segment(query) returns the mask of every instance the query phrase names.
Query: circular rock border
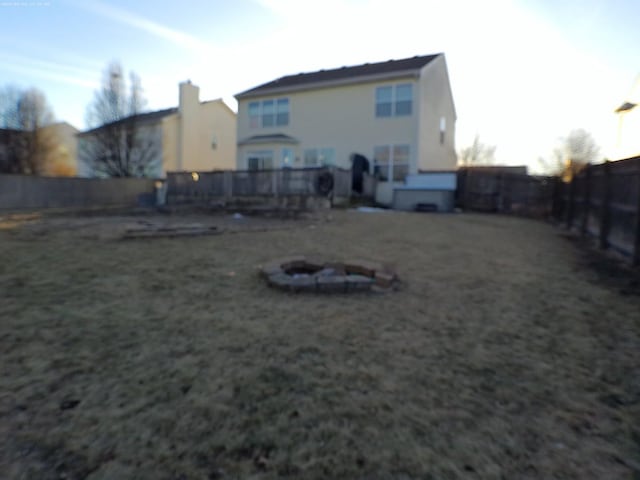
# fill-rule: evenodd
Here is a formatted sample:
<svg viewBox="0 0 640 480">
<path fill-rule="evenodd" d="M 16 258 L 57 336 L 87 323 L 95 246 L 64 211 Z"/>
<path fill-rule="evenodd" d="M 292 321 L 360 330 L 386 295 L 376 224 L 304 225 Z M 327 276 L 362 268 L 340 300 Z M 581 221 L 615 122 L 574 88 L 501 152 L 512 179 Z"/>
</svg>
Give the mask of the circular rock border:
<svg viewBox="0 0 640 480">
<path fill-rule="evenodd" d="M 286 291 L 299 292 L 344 293 L 372 291 L 390 291 L 399 283 L 396 273 L 379 264 L 367 261 L 324 262 L 302 256 L 294 256 L 271 262 L 265 266 L 260 267 L 260 274 L 271 287 Z"/>
</svg>

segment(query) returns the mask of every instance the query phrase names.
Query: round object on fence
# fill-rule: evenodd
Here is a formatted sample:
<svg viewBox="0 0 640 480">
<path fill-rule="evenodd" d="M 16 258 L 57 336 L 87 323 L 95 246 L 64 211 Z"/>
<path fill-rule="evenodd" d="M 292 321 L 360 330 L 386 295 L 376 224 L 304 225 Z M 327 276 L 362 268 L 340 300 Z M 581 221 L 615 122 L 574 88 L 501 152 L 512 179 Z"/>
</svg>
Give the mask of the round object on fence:
<svg viewBox="0 0 640 480">
<path fill-rule="evenodd" d="M 333 176 L 330 172 L 326 172 L 319 175 L 317 179 L 317 189 L 320 194 L 324 195 L 328 195 L 333 189 L 334 184 L 334 180 Z"/>
</svg>

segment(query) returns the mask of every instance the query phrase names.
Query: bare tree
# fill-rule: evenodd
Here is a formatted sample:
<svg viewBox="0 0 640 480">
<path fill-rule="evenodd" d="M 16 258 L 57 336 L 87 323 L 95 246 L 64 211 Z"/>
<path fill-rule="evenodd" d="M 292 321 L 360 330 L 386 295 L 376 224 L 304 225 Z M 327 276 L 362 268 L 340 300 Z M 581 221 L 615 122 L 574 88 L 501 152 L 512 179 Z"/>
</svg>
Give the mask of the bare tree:
<svg viewBox="0 0 640 480">
<path fill-rule="evenodd" d="M 458 164 L 464 166 L 485 165 L 489 165 L 495 163 L 495 153 L 496 147 L 483 144 L 480 140 L 478 135 L 476 135 L 472 144 L 469 146 L 460 150 L 458 157 Z"/>
<path fill-rule="evenodd" d="M 539 162 L 544 170 L 549 174 L 562 176 L 565 180 L 570 180 L 572 176 L 586 166 L 587 164 L 595 162 L 601 159 L 600 150 L 592 136 L 589 132 L 583 129 L 574 129 L 567 136 L 559 139 L 558 146 L 553 150 L 549 159 L 539 158 Z"/>
<path fill-rule="evenodd" d="M 23 92 L 17 87 L 13 85 L 8 85 L 0 89 L 0 128 L 6 129 L 19 130 L 18 110 L 18 106 Z"/>
<path fill-rule="evenodd" d="M 47 157 L 50 151 L 55 148 L 55 141 L 50 130 L 45 128 L 53 123 L 53 114 L 46 100 L 45 94 L 34 88 L 22 90 L 12 86 L 7 86 L 0 91 L 0 126 L 3 130 L 2 152 L 0 152 L 0 171 L 6 173 L 38 174 L 42 172 Z"/>
<path fill-rule="evenodd" d="M 95 93 L 93 103 L 87 108 L 87 122 L 91 130 L 81 135 L 79 148 L 82 161 L 96 176 L 121 177 L 134 177 L 149 176 L 159 161 L 159 136 L 156 130 L 143 124 L 143 112 L 146 103 L 143 94 L 139 77 L 133 73 L 130 76 L 130 84 L 128 88 L 121 64 L 115 62 L 110 64 L 105 72 L 102 88 Z"/>
</svg>

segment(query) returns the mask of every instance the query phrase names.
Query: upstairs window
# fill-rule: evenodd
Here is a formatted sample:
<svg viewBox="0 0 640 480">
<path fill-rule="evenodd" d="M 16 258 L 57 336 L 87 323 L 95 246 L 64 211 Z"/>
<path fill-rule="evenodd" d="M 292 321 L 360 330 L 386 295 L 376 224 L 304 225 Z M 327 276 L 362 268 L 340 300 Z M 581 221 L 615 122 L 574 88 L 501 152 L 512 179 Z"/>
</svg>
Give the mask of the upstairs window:
<svg viewBox="0 0 640 480">
<path fill-rule="evenodd" d="M 262 127 L 270 127 L 274 126 L 275 121 L 274 110 L 274 100 L 266 100 L 262 102 Z"/>
<path fill-rule="evenodd" d="M 391 86 L 376 87 L 376 117 L 408 116 L 412 114 L 413 92 L 413 88 L 412 84 L 399 84 Z"/>
<path fill-rule="evenodd" d="M 445 140 L 446 124 L 446 119 L 443 115 L 443 117 L 440 117 L 440 144 L 443 145 Z"/>
<path fill-rule="evenodd" d="M 261 124 L 260 111 L 260 102 L 250 102 L 249 105 L 249 120 L 251 128 L 259 128 Z"/>
<path fill-rule="evenodd" d="M 290 118 L 289 98 L 281 98 L 252 102 L 248 103 L 249 123 L 250 128 L 267 128 L 277 126 L 288 126 Z"/>
<path fill-rule="evenodd" d="M 411 115 L 412 111 L 412 84 L 400 84 L 395 86 L 395 116 L 404 116 Z"/>
<path fill-rule="evenodd" d="M 276 126 L 287 126 L 289 123 L 289 98 L 277 99 L 276 110 Z"/>
<path fill-rule="evenodd" d="M 388 117 L 392 116 L 392 105 L 393 91 L 392 87 L 377 87 L 376 90 L 376 117 Z"/>
</svg>

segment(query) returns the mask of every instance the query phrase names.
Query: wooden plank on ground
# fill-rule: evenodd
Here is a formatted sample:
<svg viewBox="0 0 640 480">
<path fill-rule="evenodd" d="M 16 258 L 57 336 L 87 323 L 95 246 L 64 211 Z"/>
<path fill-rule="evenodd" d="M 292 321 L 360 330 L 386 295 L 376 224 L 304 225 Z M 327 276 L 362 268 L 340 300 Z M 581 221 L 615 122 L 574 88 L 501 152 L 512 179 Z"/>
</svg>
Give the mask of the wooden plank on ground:
<svg viewBox="0 0 640 480">
<path fill-rule="evenodd" d="M 152 226 L 130 229 L 128 229 L 122 237 L 122 239 L 134 239 L 157 238 L 168 238 L 197 236 L 210 235 L 222 233 L 222 231 L 215 226 L 189 225 L 185 225 L 183 226 Z"/>
</svg>

